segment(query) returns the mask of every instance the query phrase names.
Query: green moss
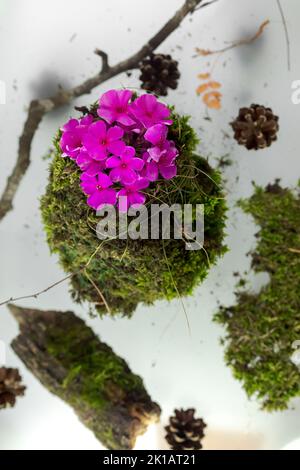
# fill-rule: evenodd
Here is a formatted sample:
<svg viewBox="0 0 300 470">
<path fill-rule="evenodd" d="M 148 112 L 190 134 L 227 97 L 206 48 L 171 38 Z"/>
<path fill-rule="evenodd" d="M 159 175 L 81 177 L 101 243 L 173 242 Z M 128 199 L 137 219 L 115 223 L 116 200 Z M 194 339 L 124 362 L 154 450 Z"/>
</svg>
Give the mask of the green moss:
<svg viewBox="0 0 300 470">
<path fill-rule="evenodd" d="M 55 393 L 60 395 L 65 400 L 76 410 L 81 410 L 86 419 L 90 415 L 93 420 L 101 418 L 100 423 L 95 422 L 90 424 L 94 431 L 97 438 L 109 449 L 117 449 L 120 445 L 119 439 L 116 435 L 115 423 L 111 421 L 113 406 L 120 406 L 123 400 L 128 400 L 127 406 L 147 396 L 142 379 L 131 372 L 126 362 L 114 353 L 112 349 L 104 343 L 100 342 L 90 329 L 85 326 L 79 321 L 66 331 L 59 327 L 47 328 L 47 350 L 50 355 L 59 361 L 59 365 L 69 372 L 63 382 L 61 391 L 55 390 Z M 95 410 L 95 416 L 92 418 L 92 410 Z"/>
<path fill-rule="evenodd" d="M 205 250 L 189 251 L 185 249 L 185 243 L 180 240 L 110 240 L 103 243 L 96 237 L 95 229 L 99 219 L 86 203 L 86 198 L 79 186 L 80 173 L 72 160 L 62 158 L 57 137 L 50 170 L 50 181 L 41 203 L 42 215 L 51 251 L 59 254 L 60 263 L 66 272 L 75 273 L 87 264 L 91 255 L 95 254 L 87 269 L 87 275 L 83 271 L 72 278 L 72 294 L 76 302 L 86 300 L 94 304 L 100 314 L 107 312 L 107 307 L 100 297 L 99 289 L 111 313 L 131 314 L 140 302 L 151 304 L 158 299 L 172 299 L 179 295 L 184 296 L 192 293 L 194 287 L 206 277 L 210 264 L 214 264 L 219 256 L 227 250 L 222 243 L 224 234 L 225 214 L 226 209 L 222 191 L 220 174 L 212 169 L 206 160 L 195 155 L 194 151 L 197 144 L 197 137 L 188 123 L 188 117 L 181 117 L 174 115 L 174 123 L 170 129 L 171 136 L 180 150 L 180 156 L 178 160 L 178 176 L 170 181 L 161 181 L 149 189 L 148 203 L 192 203 L 205 204 Z"/>
<path fill-rule="evenodd" d="M 252 255 L 254 272 L 268 272 L 271 280 L 257 295 L 242 289 L 237 295 L 237 304 L 229 308 L 221 308 L 215 319 L 226 327 L 227 335 L 223 342 L 226 346 L 226 362 L 232 367 L 235 377 L 241 380 L 248 396 L 254 396 L 261 402 L 262 408 L 269 411 L 286 409 L 291 398 L 300 396 L 300 371 L 291 361 L 294 340 L 300 340 L 300 221 L 300 196 L 291 191 L 280 187 L 277 182 L 273 185 L 269 185 L 265 190 L 257 187 L 253 196 L 248 200 L 242 201 L 241 205 L 245 212 L 251 214 L 260 227 L 258 235 L 258 246 Z"/>
<path fill-rule="evenodd" d="M 97 409 L 105 407 L 109 403 L 107 395 L 107 391 L 110 386 L 116 387 L 124 393 L 129 393 L 139 394 L 141 390 L 144 392 L 143 383 L 140 377 L 131 373 L 125 361 L 116 355 L 109 346 L 99 341 L 89 328 L 83 329 L 82 325 L 79 321 L 78 324 L 73 326 L 71 330 L 64 331 L 60 328 L 50 328 L 47 332 L 47 349 L 50 355 L 58 359 L 65 369 L 69 371 L 63 385 L 65 389 L 72 388 L 72 384 L 76 383 L 78 377 L 80 377 L 80 394 L 74 396 L 74 400 L 81 402 L 83 401 L 91 407 Z M 76 402 L 72 404 L 76 407 Z"/>
</svg>

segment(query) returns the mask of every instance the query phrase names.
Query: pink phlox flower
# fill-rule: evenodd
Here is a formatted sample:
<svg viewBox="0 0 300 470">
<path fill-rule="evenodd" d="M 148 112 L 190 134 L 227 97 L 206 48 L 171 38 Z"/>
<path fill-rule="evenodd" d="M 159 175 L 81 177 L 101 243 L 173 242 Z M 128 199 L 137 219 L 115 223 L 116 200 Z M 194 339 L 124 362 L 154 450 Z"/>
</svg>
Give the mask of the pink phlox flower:
<svg viewBox="0 0 300 470">
<path fill-rule="evenodd" d="M 166 153 L 169 147 L 166 138 L 167 138 L 168 130 L 166 126 L 161 124 L 156 124 L 147 130 L 144 136 L 146 141 L 150 142 L 154 146 L 150 148 L 149 147 L 148 152 L 152 160 L 158 162 L 161 156 Z"/>
<path fill-rule="evenodd" d="M 81 174 L 81 187 L 85 193 L 89 196 L 87 200 L 88 205 L 96 210 L 97 210 L 106 205 L 115 205 L 117 200 L 117 192 L 110 187 L 114 184 L 109 177 L 109 176 L 104 173 L 100 173 L 96 176 L 90 176 L 85 173 Z"/>
<path fill-rule="evenodd" d="M 63 152 L 63 157 L 69 157 L 72 159 L 76 159 L 82 147 L 82 140 L 84 135 L 87 130 L 88 126 L 93 122 L 93 118 L 90 114 L 78 120 L 79 119 L 70 119 L 62 128 L 62 136 L 60 140 L 60 146 Z"/>
<path fill-rule="evenodd" d="M 85 149 L 81 149 L 81 150 L 76 160 L 76 162 L 80 169 L 88 175 L 91 176 L 95 176 L 99 173 L 103 171 L 105 168 L 105 161 L 103 160 L 96 160 L 93 158 L 91 156 Z"/>
<path fill-rule="evenodd" d="M 146 195 L 141 192 L 141 190 L 146 189 L 149 185 L 149 181 L 145 178 L 140 178 L 130 185 L 127 185 L 118 192 L 119 206 L 119 210 L 126 213 L 129 207 L 137 208 L 144 204 L 146 200 Z"/>
<path fill-rule="evenodd" d="M 131 126 L 135 124 L 135 121 L 130 117 L 129 112 L 129 102 L 132 97 L 132 91 L 128 90 L 110 90 L 103 94 L 99 101 L 98 115 L 104 119 L 110 124 L 117 122 L 125 126 Z"/>
<path fill-rule="evenodd" d="M 86 149 L 91 156 L 93 158 L 97 160 L 103 160 L 107 158 L 108 152 L 115 154 L 120 154 L 125 147 L 125 143 L 121 139 L 124 134 L 124 130 L 118 126 L 114 126 L 107 129 L 107 126 L 104 121 L 100 120 L 90 125 L 86 133 L 83 138 L 83 143 Z"/>
<path fill-rule="evenodd" d="M 177 175 L 176 157 L 178 156 L 177 150 L 173 144 L 174 143 L 169 142 L 170 145 L 166 152 L 161 155 L 158 162 L 154 161 L 151 157 L 147 151 L 143 155 L 145 165 L 142 171 L 141 175 L 146 178 L 153 182 L 157 180 L 160 174 L 163 178 L 168 180 L 172 178 Z"/>
<path fill-rule="evenodd" d="M 109 90 L 101 96 L 97 112 L 99 118 L 89 114 L 79 119 L 70 119 L 61 129 L 62 133 L 60 145 L 64 157 L 68 156 L 76 162 L 81 171 L 81 188 L 87 196 L 87 204 L 96 210 L 108 204 L 118 205 L 126 211 L 130 207 L 137 207 L 145 203 L 147 194 L 143 191 L 153 182 L 160 178 L 169 180 L 177 175 L 177 169 L 176 160 L 178 153 L 174 142 L 168 139 L 168 128 L 173 122 L 170 118 L 171 113 L 170 109 L 153 95 L 149 94 L 144 94 L 137 98 L 133 97 L 133 92 L 129 90 Z"/>
<path fill-rule="evenodd" d="M 163 155 L 162 156 L 157 164 L 158 165 L 158 169 L 160 174 L 164 179 L 169 180 L 173 178 L 177 175 L 177 167 L 175 162 L 177 156 L 177 152 L 173 152 L 169 150 Z"/>
<path fill-rule="evenodd" d="M 122 184 L 129 185 L 133 183 L 137 180 L 138 176 L 137 172 L 141 171 L 144 165 L 143 159 L 139 158 L 135 158 L 135 150 L 132 146 L 127 146 L 120 155 L 119 157 L 115 156 L 109 157 L 106 163 L 106 167 L 112 169 L 110 173 L 110 178 L 115 182 L 121 182 Z"/>
<path fill-rule="evenodd" d="M 148 129 L 156 124 L 162 124 L 169 125 L 173 123 L 173 121 L 169 119 L 170 114 L 170 110 L 164 104 L 159 102 L 155 96 L 148 94 L 144 94 L 131 103 L 130 110 L 134 117 L 143 124 L 144 127 Z"/>
</svg>

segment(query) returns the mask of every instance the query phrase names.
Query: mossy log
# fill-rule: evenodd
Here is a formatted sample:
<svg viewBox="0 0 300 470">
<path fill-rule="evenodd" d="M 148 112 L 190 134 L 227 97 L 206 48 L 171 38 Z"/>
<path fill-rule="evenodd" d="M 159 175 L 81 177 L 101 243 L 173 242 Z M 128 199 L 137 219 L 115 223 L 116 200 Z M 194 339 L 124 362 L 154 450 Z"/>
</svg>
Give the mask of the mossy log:
<svg viewBox="0 0 300 470">
<path fill-rule="evenodd" d="M 177 160 L 178 176 L 170 180 L 161 180 L 149 187 L 147 207 L 152 203 L 159 204 L 203 204 L 205 221 L 204 248 L 196 250 L 187 250 L 185 240 L 153 240 L 123 240 L 119 238 L 102 242 L 97 238 L 96 229 L 99 219 L 86 202 L 86 198 L 80 187 L 80 171 L 72 159 L 63 158 L 59 143 L 59 135 L 55 141 L 55 148 L 51 155 L 49 183 L 41 203 L 42 216 L 51 252 L 58 254 L 60 263 L 67 273 L 77 273 L 71 278 L 72 296 L 77 302 L 88 301 L 92 303 L 100 314 L 132 314 L 140 302 L 149 305 L 160 299 L 170 300 L 176 297 L 190 295 L 195 287 L 205 279 L 211 266 L 227 251 L 223 243 L 226 209 L 220 173 L 211 168 L 207 161 L 194 153 L 198 142 L 195 132 L 189 125 L 189 117 L 173 114 L 173 124 L 170 128 L 168 138 L 174 141 L 179 151 L 179 156 Z M 82 270 L 88 263 L 88 268 Z"/>
<path fill-rule="evenodd" d="M 138 376 L 132 373 L 125 361 L 115 354 L 109 346 L 101 342 L 84 322 L 71 312 L 41 311 L 10 305 L 9 309 L 19 323 L 20 335 L 12 341 L 12 348 L 27 367 L 47 389 L 71 405 L 81 421 L 91 430 L 104 446 L 110 449 L 126 450 L 134 447 L 137 436 L 145 432 L 149 424 L 158 420 L 160 415 L 160 407 L 151 400 L 144 387 L 142 379 Z"/>
</svg>

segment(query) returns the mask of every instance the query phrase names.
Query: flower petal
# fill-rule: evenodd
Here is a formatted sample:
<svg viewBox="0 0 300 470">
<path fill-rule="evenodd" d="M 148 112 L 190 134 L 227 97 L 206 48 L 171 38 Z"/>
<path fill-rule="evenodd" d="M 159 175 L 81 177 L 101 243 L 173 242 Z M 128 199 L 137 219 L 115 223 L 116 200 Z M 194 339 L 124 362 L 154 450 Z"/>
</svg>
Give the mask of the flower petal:
<svg viewBox="0 0 300 470">
<path fill-rule="evenodd" d="M 92 194 L 96 191 L 97 185 L 97 179 L 88 175 L 85 173 L 83 173 L 80 178 L 82 182 L 80 186 L 87 195 L 91 195 Z"/>
<path fill-rule="evenodd" d="M 117 194 L 116 196 L 116 191 L 112 189 L 105 189 L 107 190 L 97 191 L 89 197 L 87 201 L 90 206 L 97 210 L 104 206 L 105 205 L 114 205 L 116 204 Z"/>
<path fill-rule="evenodd" d="M 138 190 L 144 189 L 148 187 L 149 185 L 149 181 L 145 178 L 141 177 L 143 178 L 140 178 L 135 182 L 134 187 Z"/>
<path fill-rule="evenodd" d="M 136 175 L 135 171 L 129 168 L 124 169 L 120 170 L 121 179 L 120 179 L 122 183 L 126 185 L 130 185 L 134 183 L 137 179 L 137 175 Z"/>
<path fill-rule="evenodd" d="M 123 161 L 126 163 L 130 162 L 135 155 L 135 149 L 131 146 L 126 146 L 123 151 L 121 155 Z"/>
<path fill-rule="evenodd" d="M 157 98 L 153 95 L 149 94 L 145 94 L 143 95 L 136 101 L 140 100 L 140 103 L 143 108 L 148 112 L 151 113 L 155 110 L 157 103 Z"/>
<path fill-rule="evenodd" d="M 88 133 L 100 140 L 105 138 L 106 136 L 106 125 L 103 120 L 99 120 L 90 125 L 89 130 L 88 128 Z"/>
<path fill-rule="evenodd" d="M 115 155 L 120 156 L 124 150 L 125 146 L 125 144 L 123 141 L 119 140 L 118 141 L 114 141 L 110 143 L 109 143 L 107 147 L 110 152 Z"/>
<path fill-rule="evenodd" d="M 79 124 L 78 120 L 76 119 L 71 119 L 60 129 L 63 131 L 71 131 L 75 130 L 75 129 Z"/>
<path fill-rule="evenodd" d="M 162 143 L 165 142 L 167 136 L 168 130 L 166 126 L 161 124 L 157 124 L 147 129 L 147 130 L 144 137 L 148 141 L 154 145 L 164 144 Z"/>
<path fill-rule="evenodd" d="M 105 107 L 110 107 L 114 106 L 119 103 L 118 102 L 117 90 L 112 89 L 104 93 L 101 97 L 99 101 L 99 105 Z"/>
<path fill-rule="evenodd" d="M 146 197 L 144 194 L 137 192 L 133 192 L 135 193 L 130 193 L 128 197 L 129 201 L 129 206 L 132 207 L 137 208 L 145 203 L 146 199 Z"/>
<path fill-rule="evenodd" d="M 135 124 L 135 121 L 128 115 L 124 113 L 120 115 L 118 115 L 117 120 L 120 123 L 125 126 L 131 126 Z"/>
<path fill-rule="evenodd" d="M 98 183 L 101 187 L 105 189 L 110 187 L 111 185 L 112 187 L 112 181 L 111 179 L 108 175 L 104 173 L 100 173 L 98 176 Z"/>
<path fill-rule="evenodd" d="M 88 126 L 92 123 L 94 119 L 92 115 L 88 114 L 87 115 L 81 118 L 80 121 L 80 125 L 83 126 Z"/>
<path fill-rule="evenodd" d="M 122 175 L 119 167 L 112 169 L 112 171 L 110 173 L 110 177 L 113 182 L 119 182 L 121 179 Z"/>
<path fill-rule="evenodd" d="M 99 160 L 106 158 L 106 151 L 105 147 L 101 146 L 97 138 L 93 135 L 89 133 L 88 133 L 84 135 L 83 140 L 83 145 L 90 155 L 90 156 Z"/>
<path fill-rule="evenodd" d="M 117 192 L 113 189 L 107 189 L 103 191 L 102 190 L 102 194 L 105 201 L 105 204 L 115 205 L 117 201 Z"/>
<path fill-rule="evenodd" d="M 114 126 L 110 128 L 109 128 L 107 132 L 107 138 L 108 142 L 110 142 L 118 140 L 122 138 L 124 134 L 124 130 L 120 127 L 118 126 Z"/>
<path fill-rule="evenodd" d="M 148 149 L 148 152 L 152 160 L 155 160 L 153 161 L 158 162 L 163 154 L 166 152 L 160 148 L 156 146 Z"/>
<path fill-rule="evenodd" d="M 168 180 L 171 179 L 177 175 L 177 169 L 176 165 L 171 165 L 173 166 L 160 166 L 159 169 L 160 173 L 163 177 L 163 178 Z"/>
<path fill-rule="evenodd" d="M 119 102 L 119 104 L 123 107 L 125 107 L 128 103 L 131 98 L 132 98 L 133 92 L 130 90 L 119 90 L 121 91 L 117 91 Z"/>
<path fill-rule="evenodd" d="M 121 162 L 120 158 L 116 157 L 117 156 L 113 156 L 109 158 L 108 158 L 106 162 L 106 167 L 109 168 L 115 168 L 120 166 Z"/>
<path fill-rule="evenodd" d="M 97 175 L 104 170 L 104 162 L 102 161 L 98 161 L 91 159 L 90 163 L 88 163 L 85 169 L 86 174 L 91 176 L 95 176 Z"/>
<path fill-rule="evenodd" d="M 129 164 L 132 169 L 137 171 L 141 171 L 144 165 L 144 161 L 142 159 L 138 158 L 132 158 Z"/>
<path fill-rule="evenodd" d="M 158 166 L 156 162 L 152 161 L 152 162 L 146 164 L 146 168 L 144 172 L 143 173 L 144 176 L 151 181 L 156 181 L 158 178 L 158 174 L 159 174 L 158 170 Z"/>
<path fill-rule="evenodd" d="M 102 108 L 97 110 L 97 112 L 98 116 L 104 119 L 107 123 L 112 124 L 115 120 L 116 115 L 114 111 L 111 109 L 102 107 Z"/>
</svg>

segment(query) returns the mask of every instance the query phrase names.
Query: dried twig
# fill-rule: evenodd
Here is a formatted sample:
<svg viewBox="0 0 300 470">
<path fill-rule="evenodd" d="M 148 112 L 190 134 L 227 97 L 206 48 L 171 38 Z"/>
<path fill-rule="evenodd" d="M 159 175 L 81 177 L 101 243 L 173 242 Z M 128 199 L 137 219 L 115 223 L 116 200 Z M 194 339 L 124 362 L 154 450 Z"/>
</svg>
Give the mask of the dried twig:
<svg viewBox="0 0 300 470">
<path fill-rule="evenodd" d="M 85 268 L 84 273 L 85 275 L 96 291 L 98 293 L 101 305 L 102 304 L 104 304 L 108 314 L 111 314 L 111 310 L 103 294 L 99 288 L 93 280 L 88 274 L 86 269 Z"/>
<path fill-rule="evenodd" d="M 108 56 L 103 50 L 96 49 L 95 53 L 102 58 L 102 67 L 101 71 L 81 84 L 67 90 L 60 88 L 56 94 L 46 99 L 34 100 L 30 103 L 27 119 L 24 126 L 22 134 L 19 140 L 19 145 L 17 161 L 13 170 L 7 181 L 6 186 L 0 200 L 0 221 L 4 218 L 7 213 L 12 210 L 14 197 L 23 178 L 30 164 L 30 152 L 33 139 L 41 121 L 46 114 L 64 105 L 68 104 L 73 100 L 85 94 L 90 93 L 93 89 L 109 79 L 126 71 L 138 68 L 140 61 L 157 48 L 173 31 L 177 29 L 187 15 L 194 12 L 196 7 L 201 6 L 202 0 L 186 0 L 182 6 L 166 24 L 136 53 L 127 59 L 113 66 L 109 66 Z"/>
<path fill-rule="evenodd" d="M 266 27 L 270 22 L 271 21 L 267 20 L 261 24 L 256 33 L 252 36 L 251 37 L 239 40 L 232 43 L 230 45 L 218 50 L 209 50 L 197 48 L 196 49 L 197 54 L 201 56 L 207 56 L 217 54 L 221 54 L 226 52 L 234 48 L 245 45 L 249 45 L 251 44 L 259 38 L 263 33 Z"/>
<path fill-rule="evenodd" d="M 2 306 L 22 300 L 29 299 L 36 299 L 41 295 L 47 292 L 53 288 L 59 285 L 75 276 L 75 275 L 79 273 L 73 273 L 69 275 L 56 282 L 44 289 L 39 291 L 32 294 L 27 295 L 13 298 L 14 297 L 11 297 L 5 301 L 4 301 L 0 303 L 0 307 Z"/>
<path fill-rule="evenodd" d="M 300 254 L 300 249 L 289 248 L 289 250 L 288 251 L 292 253 L 299 254 Z"/>
<path fill-rule="evenodd" d="M 277 4 L 279 9 L 283 24 L 285 33 L 287 49 L 287 59 L 288 71 L 291 71 L 291 62 L 290 43 L 289 33 L 288 29 L 287 24 L 282 6 L 280 0 L 277 0 Z"/>
</svg>

